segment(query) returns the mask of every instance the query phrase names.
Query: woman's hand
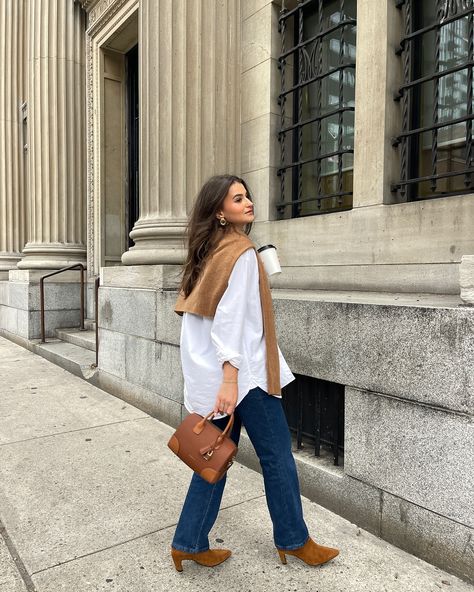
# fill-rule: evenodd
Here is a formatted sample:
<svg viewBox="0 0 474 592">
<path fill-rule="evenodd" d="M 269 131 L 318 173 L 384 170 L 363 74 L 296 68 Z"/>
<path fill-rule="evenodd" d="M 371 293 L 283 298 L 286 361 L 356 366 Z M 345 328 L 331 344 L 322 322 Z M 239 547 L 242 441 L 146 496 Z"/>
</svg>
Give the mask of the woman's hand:
<svg viewBox="0 0 474 592">
<path fill-rule="evenodd" d="M 213 409 L 214 413 L 226 413 L 229 415 L 231 415 L 235 409 L 238 396 L 238 386 L 237 382 L 233 383 L 223 382 L 217 395 L 215 404 Z"/>
</svg>

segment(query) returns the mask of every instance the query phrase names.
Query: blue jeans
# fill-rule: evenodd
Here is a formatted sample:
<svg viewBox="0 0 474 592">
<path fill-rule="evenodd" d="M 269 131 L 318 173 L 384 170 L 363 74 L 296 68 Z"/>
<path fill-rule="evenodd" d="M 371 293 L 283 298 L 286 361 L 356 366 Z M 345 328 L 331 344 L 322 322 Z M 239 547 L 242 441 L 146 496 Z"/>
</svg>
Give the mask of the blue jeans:
<svg viewBox="0 0 474 592">
<path fill-rule="evenodd" d="M 292 550 L 304 545 L 309 535 L 303 516 L 297 471 L 291 448 L 291 436 L 280 398 L 270 396 L 261 387 L 255 387 L 249 391 L 234 411 L 234 423 L 230 436 L 233 441 L 238 445 L 242 423 L 243 424 L 258 456 L 262 469 L 267 504 L 273 525 L 273 538 L 276 547 L 285 550 Z M 172 542 L 172 548 L 195 554 L 209 549 L 208 535 L 217 517 L 226 481 L 226 474 L 216 484 L 211 484 L 200 477 L 197 473 L 193 474 Z M 228 417 L 212 420 L 219 429 L 224 429 L 228 422 Z"/>
</svg>

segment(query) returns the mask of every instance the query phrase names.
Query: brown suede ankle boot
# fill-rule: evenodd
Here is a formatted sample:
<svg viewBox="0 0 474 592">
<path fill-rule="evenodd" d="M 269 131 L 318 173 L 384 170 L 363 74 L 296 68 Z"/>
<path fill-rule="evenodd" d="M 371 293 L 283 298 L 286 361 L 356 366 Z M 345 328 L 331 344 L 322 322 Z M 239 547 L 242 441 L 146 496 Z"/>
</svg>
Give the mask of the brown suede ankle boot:
<svg viewBox="0 0 474 592">
<path fill-rule="evenodd" d="M 194 553 L 190 553 L 175 549 L 171 546 L 171 553 L 177 572 L 183 572 L 182 563 L 183 560 L 192 560 L 204 566 L 213 567 L 223 562 L 231 555 L 231 551 L 226 549 L 210 549 L 202 552 Z"/>
<path fill-rule="evenodd" d="M 287 562 L 285 555 L 292 555 L 297 557 L 309 565 L 320 565 L 334 558 L 339 554 L 339 550 L 334 548 L 324 546 L 316 544 L 310 537 L 303 546 L 293 550 L 281 550 L 277 548 L 281 561 L 285 565 Z"/>
</svg>

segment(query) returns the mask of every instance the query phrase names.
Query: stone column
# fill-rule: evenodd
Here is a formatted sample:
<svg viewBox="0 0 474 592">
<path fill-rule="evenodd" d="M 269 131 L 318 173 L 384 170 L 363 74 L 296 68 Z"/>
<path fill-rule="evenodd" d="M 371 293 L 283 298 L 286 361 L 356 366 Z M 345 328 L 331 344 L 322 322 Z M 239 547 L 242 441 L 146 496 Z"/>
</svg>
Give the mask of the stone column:
<svg viewBox="0 0 474 592">
<path fill-rule="evenodd" d="M 22 104 L 24 96 L 24 42 L 25 0 L 0 0 L 0 70 L 1 74 L 0 79 L 0 279 L 8 279 L 8 270 L 14 269 L 21 258 L 21 252 L 25 242 L 24 161 L 22 129 Z"/>
<path fill-rule="evenodd" d="M 400 105 L 393 100 L 395 92 L 401 84 L 401 67 L 400 58 L 396 56 L 395 51 L 402 34 L 401 12 L 391 0 L 379 0 L 375 2 L 357 2 L 357 16 L 355 126 L 353 208 L 390 203 L 394 200 L 390 192 L 390 183 L 399 176 L 399 165 L 397 151 L 392 147 L 391 140 L 400 131 Z"/>
<path fill-rule="evenodd" d="M 80 5 L 69 0 L 36 0 L 27 3 L 29 52 L 28 57 L 28 170 L 29 234 L 22 261 L 17 266 L 22 269 L 58 268 L 86 260 L 86 218 L 85 139 L 84 135 L 85 117 L 85 49 L 84 44 L 85 16 Z"/>
<path fill-rule="evenodd" d="M 122 263 L 127 265 L 146 264 L 181 264 L 184 254 L 182 238 L 188 212 L 202 183 L 211 175 L 226 172 L 240 172 L 240 134 L 239 105 L 240 47 L 238 41 L 240 33 L 240 0 L 202 0 L 196 3 L 183 0 L 141 0 L 139 9 L 140 153 L 140 217 L 130 235 L 136 245 L 122 255 Z"/>
</svg>

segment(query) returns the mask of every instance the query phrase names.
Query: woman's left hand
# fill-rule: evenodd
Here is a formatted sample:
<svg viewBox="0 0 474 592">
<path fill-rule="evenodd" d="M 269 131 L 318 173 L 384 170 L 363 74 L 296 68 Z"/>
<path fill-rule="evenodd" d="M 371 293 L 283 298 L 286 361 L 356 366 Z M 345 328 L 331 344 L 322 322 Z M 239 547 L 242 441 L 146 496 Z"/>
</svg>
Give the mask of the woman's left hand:
<svg viewBox="0 0 474 592">
<path fill-rule="evenodd" d="M 223 382 L 221 386 L 217 395 L 213 411 L 216 413 L 225 413 L 229 415 L 233 413 L 235 409 L 238 396 L 238 387 L 237 383 L 227 383 Z"/>
</svg>

